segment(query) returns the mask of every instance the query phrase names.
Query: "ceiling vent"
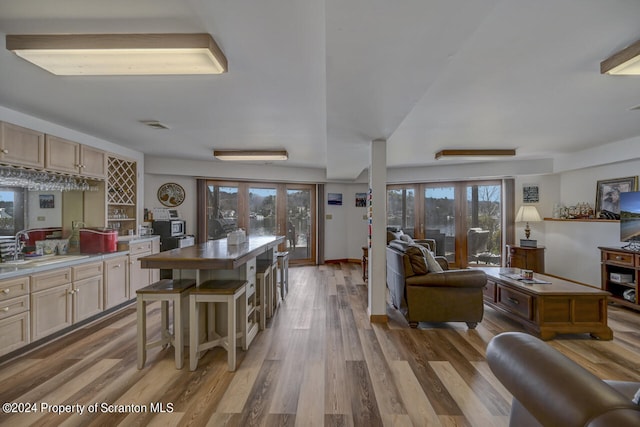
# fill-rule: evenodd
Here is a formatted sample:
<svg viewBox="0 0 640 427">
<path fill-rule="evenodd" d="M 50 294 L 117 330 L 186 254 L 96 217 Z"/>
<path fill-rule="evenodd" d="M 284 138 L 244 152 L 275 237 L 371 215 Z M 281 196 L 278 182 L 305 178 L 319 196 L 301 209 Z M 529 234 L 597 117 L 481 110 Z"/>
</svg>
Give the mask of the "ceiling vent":
<svg viewBox="0 0 640 427">
<path fill-rule="evenodd" d="M 169 127 L 163 124 L 156 120 L 140 120 L 140 124 L 141 123 L 145 125 L 154 129 L 165 130 L 169 129 Z"/>
</svg>

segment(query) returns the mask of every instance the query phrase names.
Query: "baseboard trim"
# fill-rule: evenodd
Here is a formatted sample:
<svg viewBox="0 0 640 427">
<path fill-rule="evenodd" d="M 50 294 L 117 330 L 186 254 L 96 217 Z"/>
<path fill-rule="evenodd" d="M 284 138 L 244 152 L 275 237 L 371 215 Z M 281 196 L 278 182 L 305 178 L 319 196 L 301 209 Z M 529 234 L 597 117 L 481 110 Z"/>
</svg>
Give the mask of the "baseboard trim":
<svg viewBox="0 0 640 427">
<path fill-rule="evenodd" d="M 342 259 L 338 259 L 326 260 L 323 262 L 326 264 L 330 264 L 349 263 L 353 263 L 360 264 L 362 261 L 359 259 L 353 259 L 346 258 Z"/>
<path fill-rule="evenodd" d="M 370 322 L 373 323 L 388 323 L 388 317 L 385 313 L 385 315 L 370 315 Z"/>
</svg>

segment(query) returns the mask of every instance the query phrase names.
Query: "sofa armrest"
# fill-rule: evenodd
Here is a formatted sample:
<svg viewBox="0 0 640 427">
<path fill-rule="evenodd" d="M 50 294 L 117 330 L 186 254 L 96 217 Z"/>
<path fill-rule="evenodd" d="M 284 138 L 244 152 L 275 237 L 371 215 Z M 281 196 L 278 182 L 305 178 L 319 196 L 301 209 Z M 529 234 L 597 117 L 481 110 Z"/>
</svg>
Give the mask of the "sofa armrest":
<svg viewBox="0 0 640 427">
<path fill-rule="evenodd" d="M 446 271 L 449 270 L 449 263 L 446 257 L 442 256 L 436 256 L 434 257 L 436 261 L 440 265 L 442 269 Z"/>
<path fill-rule="evenodd" d="M 471 269 L 461 269 L 459 270 L 450 270 L 439 272 L 430 272 L 426 274 L 413 276 L 405 279 L 406 285 L 417 286 L 430 286 L 447 287 L 470 288 L 483 288 L 487 283 L 486 275 L 483 271 Z"/>
<path fill-rule="evenodd" d="M 513 332 L 505 332 L 493 338 L 487 348 L 487 361 L 493 373 L 513 396 L 515 400 L 543 425 L 614 425 L 618 426 L 629 425 L 624 420 L 633 419 L 637 424 L 640 420 L 640 406 L 634 404 L 628 399 L 601 380 L 541 340 L 528 334 Z M 521 420 L 513 419 L 514 412 L 509 425 L 518 425 Z M 621 420 L 621 424 L 601 424 L 612 420 Z"/>
</svg>

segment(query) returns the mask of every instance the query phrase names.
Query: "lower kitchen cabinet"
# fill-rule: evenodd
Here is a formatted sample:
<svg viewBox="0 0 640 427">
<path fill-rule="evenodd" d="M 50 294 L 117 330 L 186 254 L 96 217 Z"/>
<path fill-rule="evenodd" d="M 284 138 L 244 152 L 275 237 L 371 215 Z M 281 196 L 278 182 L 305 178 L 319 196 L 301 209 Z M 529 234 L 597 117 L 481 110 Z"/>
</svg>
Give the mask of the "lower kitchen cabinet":
<svg viewBox="0 0 640 427">
<path fill-rule="evenodd" d="M 31 335 L 32 341 L 42 338 L 72 325 L 73 321 L 72 304 L 72 285 L 70 281 L 69 283 L 31 293 Z"/>
<path fill-rule="evenodd" d="M 79 322 L 103 311 L 103 262 L 99 261 L 72 267 L 72 276 L 73 280 L 72 293 L 73 323 Z"/>
<path fill-rule="evenodd" d="M 159 269 L 144 269 L 141 267 L 140 258 L 159 252 L 159 238 L 140 241 L 133 241 L 129 243 L 129 290 L 131 299 L 135 298 L 137 290 L 147 286 L 154 282 L 159 280 Z"/>
<path fill-rule="evenodd" d="M 25 312 L 0 320 L 0 356 L 7 354 L 26 345 L 30 342 L 30 315 L 29 311 L 25 311 Z"/>
<path fill-rule="evenodd" d="M 20 277 L 0 282 L 0 356 L 4 355 L 29 343 L 30 341 L 30 333 L 29 277 Z"/>
<path fill-rule="evenodd" d="M 128 271 L 128 256 L 123 256 L 110 259 L 104 261 L 104 306 L 105 310 L 125 302 L 129 300 Z"/>
</svg>

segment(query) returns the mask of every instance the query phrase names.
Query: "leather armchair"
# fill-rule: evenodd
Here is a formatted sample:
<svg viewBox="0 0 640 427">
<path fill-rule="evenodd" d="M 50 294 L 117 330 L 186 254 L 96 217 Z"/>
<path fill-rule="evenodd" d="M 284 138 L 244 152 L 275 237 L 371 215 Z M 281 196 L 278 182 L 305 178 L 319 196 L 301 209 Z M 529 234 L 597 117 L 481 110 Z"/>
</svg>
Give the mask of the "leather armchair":
<svg viewBox="0 0 640 427">
<path fill-rule="evenodd" d="M 528 334 L 516 332 L 506 332 L 494 337 L 487 347 L 486 358 L 493 373 L 513 396 L 510 423 L 510 427 L 577 426 L 602 427 L 607 426 L 640 426 L 640 406 L 631 401 L 640 387 L 640 382 L 618 381 L 603 381 L 562 354 L 541 340 Z"/>
<path fill-rule="evenodd" d="M 391 296 L 392 303 L 406 318 L 412 328 L 416 328 L 419 322 L 466 322 L 469 328 L 473 329 L 482 320 L 484 312 L 483 297 L 483 289 L 486 284 L 486 276 L 483 271 L 470 269 L 449 270 L 447 260 L 443 257 L 434 257 L 443 271 L 429 271 L 424 274 L 416 274 L 410 258 L 407 252 L 408 245 L 401 241 L 393 240 L 388 243 L 386 256 L 387 266 L 387 283 Z"/>
</svg>

